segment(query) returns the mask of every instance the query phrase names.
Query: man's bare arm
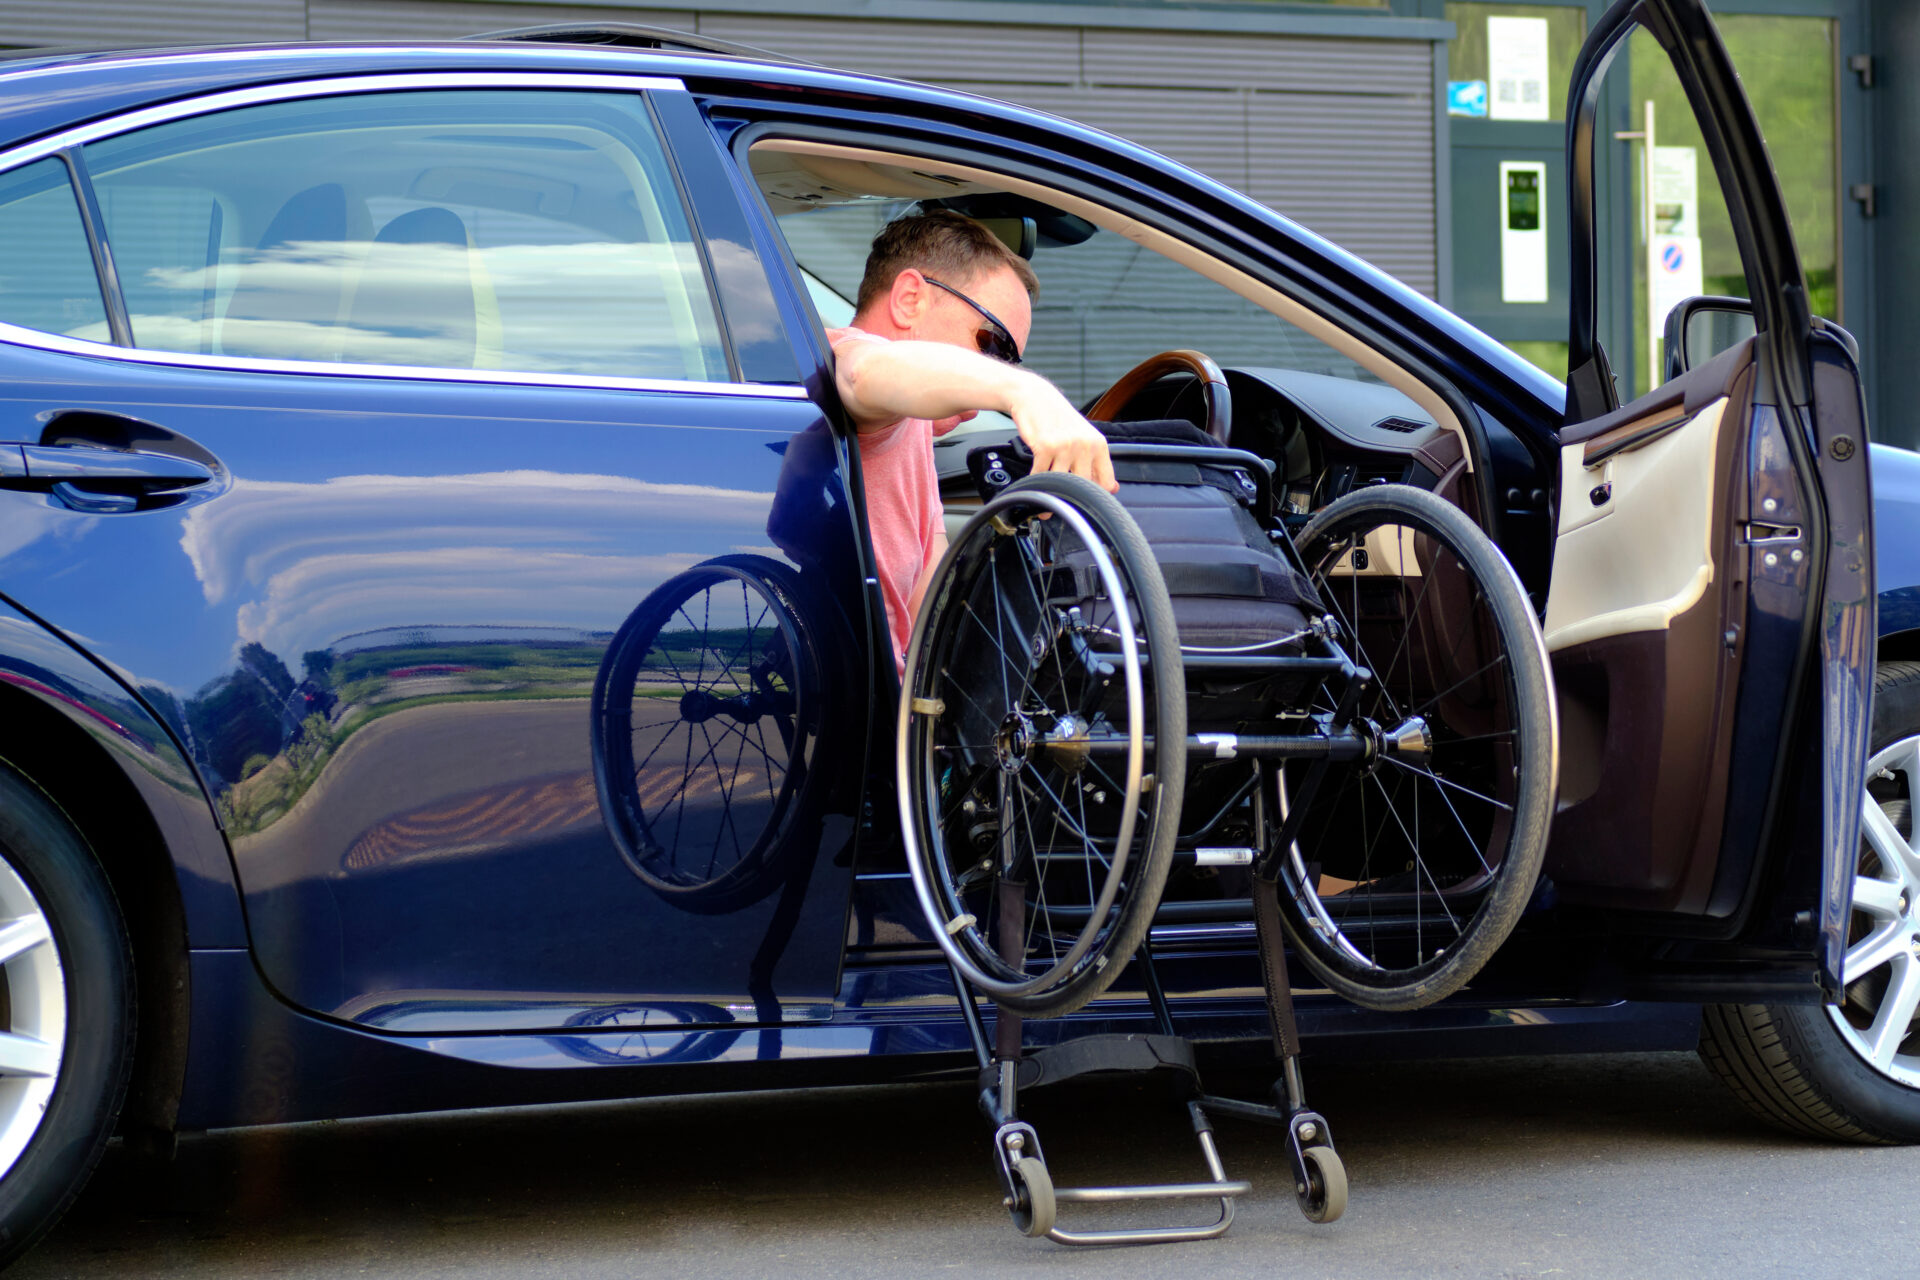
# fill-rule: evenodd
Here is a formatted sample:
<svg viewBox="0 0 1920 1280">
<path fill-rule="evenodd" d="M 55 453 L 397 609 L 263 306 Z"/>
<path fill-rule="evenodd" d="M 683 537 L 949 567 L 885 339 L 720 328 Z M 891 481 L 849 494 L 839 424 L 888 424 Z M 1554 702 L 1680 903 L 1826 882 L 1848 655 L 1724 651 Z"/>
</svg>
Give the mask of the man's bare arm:
<svg viewBox="0 0 1920 1280">
<path fill-rule="evenodd" d="M 964 349 L 941 343 L 907 340 L 883 343 L 852 340 L 836 345 L 836 379 L 841 400 L 859 430 L 869 431 L 907 416 L 937 420 L 973 411 L 992 410 L 1011 416 L 1035 458 L 1034 469 L 1073 472 L 1099 484 L 1110 492 L 1117 492 L 1106 439 L 1085 420 L 1053 385 L 1041 376 Z"/>
</svg>

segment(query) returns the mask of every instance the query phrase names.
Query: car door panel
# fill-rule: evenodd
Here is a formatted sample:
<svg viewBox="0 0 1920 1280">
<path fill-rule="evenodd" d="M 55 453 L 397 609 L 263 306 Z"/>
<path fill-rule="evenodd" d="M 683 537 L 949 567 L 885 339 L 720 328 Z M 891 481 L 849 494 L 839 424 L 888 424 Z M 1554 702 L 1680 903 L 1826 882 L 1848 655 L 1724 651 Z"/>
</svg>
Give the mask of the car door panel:
<svg viewBox="0 0 1920 1280">
<path fill-rule="evenodd" d="M 1739 556 L 1746 502 L 1744 476 L 1752 353 L 1742 350 L 1563 436 L 1561 515 L 1544 631 L 1558 691 L 1562 728 L 1562 783 L 1547 872 L 1571 900 L 1654 910 L 1702 909 L 1713 880 L 1720 842 L 1733 692 L 1738 683 L 1739 650 L 1725 639 L 1745 610 L 1745 574 Z"/>
<path fill-rule="evenodd" d="M 1859 527 L 1869 520 L 1857 369 L 1815 377 L 1821 347 L 1780 189 L 1738 78 L 1701 0 L 1621 0 L 1596 23 L 1574 69 L 1568 110 L 1569 192 L 1574 260 L 1562 520 L 1547 630 L 1562 694 L 1563 752 L 1569 763 L 1547 867 L 1571 899 L 1629 910 L 1612 925 L 1617 936 L 1648 938 L 1660 960 L 1643 975 L 1670 996 L 1697 978 L 1718 998 L 1809 996 L 1838 988 L 1838 931 L 1857 838 L 1871 666 L 1871 546 Z M 1677 73 L 1722 187 L 1757 318 L 1758 337 L 1629 406 L 1617 407 L 1608 359 L 1595 340 L 1599 281 L 1594 201 L 1601 78 L 1636 27 L 1650 33 Z M 1596 461 L 1612 463 L 1614 514 L 1573 513 Z M 1663 457 L 1704 469 L 1678 490 L 1646 465 Z M 1815 741 L 1824 777 L 1816 798 L 1793 784 Z M 1716 443 L 1686 443 L 1707 428 L 1706 400 L 1724 396 Z M 1830 459 L 1818 434 L 1831 418 L 1848 441 Z M 1709 548 L 1698 553 L 1702 497 L 1710 489 Z M 1807 839 L 1808 806 L 1818 806 L 1818 839 Z M 1685 555 L 1661 534 L 1688 535 Z M 1630 562 L 1602 568 L 1612 550 Z M 1625 592 L 1609 571 L 1639 584 Z M 1846 476 L 1826 474 L 1843 455 Z"/>
<path fill-rule="evenodd" d="M 598 814 L 586 697 L 609 638 L 650 590 L 687 567 L 721 555 L 757 554 L 789 564 L 767 531 L 776 487 L 802 488 L 777 451 L 820 418 L 810 401 L 780 393 L 682 396 L 228 373 L 118 365 L 7 346 L 0 359 L 14 435 L 54 408 L 126 413 L 178 430 L 218 457 L 233 477 L 229 491 L 177 508 L 110 515 L 79 513 L 47 494 L 0 494 L 0 543 L 8 598 L 123 672 L 197 757 L 217 792 L 262 969 L 278 991 L 301 1007 L 378 1026 L 412 1030 L 553 1026 L 652 1001 L 701 1002 L 714 1020 L 815 1010 L 835 992 L 852 818 L 823 815 L 789 863 L 809 877 L 728 914 L 698 915 L 660 899 L 628 870 Z"/>
</svg>

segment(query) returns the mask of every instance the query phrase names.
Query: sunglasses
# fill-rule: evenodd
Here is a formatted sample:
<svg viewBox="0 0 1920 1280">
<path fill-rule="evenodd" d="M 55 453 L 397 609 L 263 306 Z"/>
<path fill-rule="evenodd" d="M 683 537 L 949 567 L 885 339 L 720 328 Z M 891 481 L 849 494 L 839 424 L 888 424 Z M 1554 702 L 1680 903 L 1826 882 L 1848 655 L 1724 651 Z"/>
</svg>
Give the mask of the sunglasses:
<svg viewBox="0 0 1920 1280">
<path fill-rule="evenodd" d="M 986 322 L 986 327 L 976 331 L 974 336 L 979 353 L 1018 367 L 1022 362 L 1020 350 L 1006 325 L 984 307 L 961 291 L 932 277 L 923 277 L 930 284 L 940 288 L 960 300 L 979 314 Z"/>
</svg>

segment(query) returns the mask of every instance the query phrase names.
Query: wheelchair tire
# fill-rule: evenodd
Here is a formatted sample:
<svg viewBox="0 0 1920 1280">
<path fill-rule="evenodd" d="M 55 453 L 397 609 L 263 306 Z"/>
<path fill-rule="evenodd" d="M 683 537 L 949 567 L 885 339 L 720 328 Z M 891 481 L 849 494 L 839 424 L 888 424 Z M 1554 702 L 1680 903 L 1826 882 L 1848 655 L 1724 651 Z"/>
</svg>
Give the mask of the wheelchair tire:
<svg viewBox="0 0 1920 1280">
<path fill-rule="evenodd" d="M 685 911 L 704 914 L 730 912 L 758 900 L 783 882 L 787 870 L 781 859 L 807 793 L 822 717 L 818 637 L 798 574 L 764 555 L 735 555 L 706 561 L 664 582 L 633 611 L 610 645 L 596 681 L 591 714 L 596 781 L 603 820 L 632 871 L 660 897 Z"/>
<path fill-rule="evenodd" d="M 1330 766 L 1281 862 L 1280 913 L 1296 953 L 1333 991 L 1364 1007 L 1389 1011 L 1419 1009 L 1457 991 L 1479 971 L 1516 925 L 1538 881 L 1554 805 L 1557 769 L 1557 726 L 1548 661 L 1536 616 L 1506 558 L 1464 512 L 1431 493 L 1407 486 L 1381 484 L 1344 495 L 1311 518 L 1295 543 L 1350 656 L 1373 673 L 1356 711 L 1380 727 L 1419 721 L 1426 736 L 1425 759 L 1393 756 Z M 1280 772 L 1280 808 L 1299 792 L 1309 766 L 1295 761 Z M 1328 685 L 1320 709 L 1329 711 L 1336 686 Z"/>
<path fill-rule="evenodd" d="M 1117 500 L 1087 480 L 1043 472 L 1026 478 L 989 501 L 960 531 L 932 576 L 908 647 L 896 742 L 898 795 L 909 868 L 933 938 L 965 981 L 1011 1011 L 1040 1018 L 1070 1013 L 1112 985 L 1146 934 L 1169 872 L 1187 767 L 1185 688 L 1171 603 L 1151 548 Z M 1066 588 L 1069 558 L 1099 579 L 1089 595 Z"/>
</svg>

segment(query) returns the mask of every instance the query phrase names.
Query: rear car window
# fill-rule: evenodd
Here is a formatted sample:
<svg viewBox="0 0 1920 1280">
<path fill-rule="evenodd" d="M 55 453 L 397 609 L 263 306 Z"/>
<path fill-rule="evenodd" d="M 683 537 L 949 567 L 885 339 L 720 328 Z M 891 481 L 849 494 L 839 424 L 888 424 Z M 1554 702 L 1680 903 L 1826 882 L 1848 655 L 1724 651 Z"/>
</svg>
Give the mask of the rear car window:
<svg viewBox="0 0 1920 1280">
<path fill-rule="evenodd" d="M 78 206 L 65 163 L 49 157 L 0 175 L 0 244 L 7 247 L 0 259 L 0 321 L 41 331 L 103 342 L 110 340 L 104 305 Z"/>
<path fill-rule="evenodd" d="M 730 378 L 697 243 L 655 127 L 639 94 L 512 90 L 453 90 L 356 95 L 264 104 L 177 121 L 91 144 L 85 152 L 127 306 L 134 346 L 158 350 L 268 359 L 703 381 Z"/>
</svg>

